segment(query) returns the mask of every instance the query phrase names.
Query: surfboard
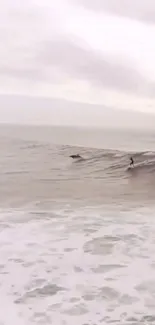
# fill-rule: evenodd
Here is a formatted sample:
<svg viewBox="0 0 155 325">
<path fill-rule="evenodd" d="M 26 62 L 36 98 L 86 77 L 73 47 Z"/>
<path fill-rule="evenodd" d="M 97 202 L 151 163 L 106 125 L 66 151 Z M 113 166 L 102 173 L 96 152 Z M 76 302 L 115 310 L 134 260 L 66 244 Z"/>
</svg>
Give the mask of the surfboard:
<svg viewBox="0 0 155 325">
<path fill-rule="evenodd" d="M 130 166 L 126 169 L 129 170 L 135 169 L 134 168 L 134 166 Z"/>
</svg>

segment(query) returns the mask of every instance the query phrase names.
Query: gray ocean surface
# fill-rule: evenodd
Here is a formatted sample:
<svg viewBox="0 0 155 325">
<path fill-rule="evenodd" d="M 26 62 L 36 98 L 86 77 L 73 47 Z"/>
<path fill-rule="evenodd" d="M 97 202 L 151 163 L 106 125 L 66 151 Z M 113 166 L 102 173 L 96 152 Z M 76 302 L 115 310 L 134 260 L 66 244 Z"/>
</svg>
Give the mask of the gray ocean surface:
<svg viewBox="0 0 155 325">
<path fill-rule="evenodd" d="M 0 325 L 27 325 L 36 324 L 77 325 L 120 324 L 124 325 L 155 324 L 155 131 L 145 131 L 73 128 L 65 127 L 12 126 L 0 125 L 0 289 Z M 132 154 L 135 161 L 135 168 L 128 171 L 129 159 Z M 72 160 L 69 156 L 78 152 L 83 159 Z"/>
</svg>

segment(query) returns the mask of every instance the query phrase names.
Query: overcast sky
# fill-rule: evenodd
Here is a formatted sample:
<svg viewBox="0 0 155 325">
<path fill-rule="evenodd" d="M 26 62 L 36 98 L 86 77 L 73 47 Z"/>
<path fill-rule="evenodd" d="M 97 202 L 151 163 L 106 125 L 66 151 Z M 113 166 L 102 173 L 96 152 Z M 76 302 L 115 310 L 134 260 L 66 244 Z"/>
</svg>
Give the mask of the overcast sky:
<svg viewBox="0 0 155 325">
<path fill-rule="evenodd" d="M 55 1 L 47 0 L 29 0 L 25 1 L 17 0 L 1 0 L 0 21 L 0 93 L 62 98 L 81 102 L 102 104 L 118 108 L 139 110 L 155 113 L 155 0 L 59 0 Z"/>
</svg>

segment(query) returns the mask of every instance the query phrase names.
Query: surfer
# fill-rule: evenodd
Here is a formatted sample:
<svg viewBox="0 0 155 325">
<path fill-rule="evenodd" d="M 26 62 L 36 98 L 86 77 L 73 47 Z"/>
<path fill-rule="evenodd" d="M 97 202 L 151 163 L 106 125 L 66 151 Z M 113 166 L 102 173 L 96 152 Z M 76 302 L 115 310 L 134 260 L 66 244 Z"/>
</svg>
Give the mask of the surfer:
<svg viewBox="0 0 155 325">
<path fill-rule="evenodd" d="M 74 159 L 81 158 L 83 158 L 78 154 L 74 155 L 69 156 Z"/>
<path fill-rule="evenodd" d="M 134 161 L 132 157 L 130 159 L 130 166 L 133 166 L 134 168 Z"/>
</svg>

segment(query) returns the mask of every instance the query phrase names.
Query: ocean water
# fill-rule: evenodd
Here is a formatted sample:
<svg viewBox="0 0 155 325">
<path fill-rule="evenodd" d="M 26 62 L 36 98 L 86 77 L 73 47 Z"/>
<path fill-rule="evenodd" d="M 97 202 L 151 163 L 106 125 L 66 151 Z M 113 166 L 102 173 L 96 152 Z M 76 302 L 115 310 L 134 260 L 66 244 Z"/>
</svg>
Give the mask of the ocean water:
<svg viewBox="0 0 155 325">
<path fill-rule="evenodd" d="M 41 127 L 0 126 L 0 290 L 0 325 L 29 325 L 33 324 L 76 325 L 120 324 L 124 325 L 155 324 L 155 149 L 155 133 L 147 131 L 108 130 Z M 135 161 L 135 168 L 128 171 L 129 159 L 132 154 Z M 83 159 L 72 160 L 69 156 L 78 152 Z"/>
</svg>

